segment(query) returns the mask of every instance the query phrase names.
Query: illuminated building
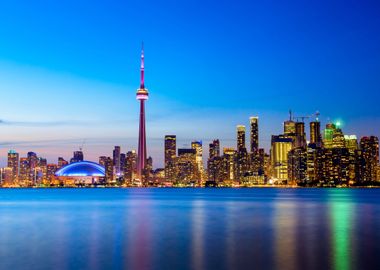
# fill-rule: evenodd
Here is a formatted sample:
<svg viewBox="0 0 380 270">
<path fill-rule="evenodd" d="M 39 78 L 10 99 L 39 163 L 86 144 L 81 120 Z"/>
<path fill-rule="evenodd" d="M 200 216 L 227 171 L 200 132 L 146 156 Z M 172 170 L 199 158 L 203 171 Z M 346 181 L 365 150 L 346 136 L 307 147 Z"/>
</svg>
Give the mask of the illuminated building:
<svg viewBox="0 0 380 270">
<path fill-rule="evenodd" d="M 220 144 L 219 139 L 215 139 L 214 141 L 213 139 L 213 142 L 209 144 L 209 159 L 211 159 L 215 157 L 219 157 L 220 155 Z"/>
<path fill-rule="evenodd" d="M 311 144 L 315 144 L 317 147 L 321 147 L 322 145 L 322 139 L 320 127 L 320 122 L 318 121 L 313 121 L 315 122 L 310 122 L 310 142 Z"/>
<path fill-rule="evenodd" d="M 360 140 L 360 150 L 358 154 L 357 175 L 358 182 L 366 182 L 375 181 L 377 178 L 377 170 L 379 162 L 379 142 L 378 137 L 372 136 L 368 137 L 362 137 Z"/>
<path fill-rule="evenodd" d="M 207 162 L 207 166 L 208 180 L 211 181 L 218 182 L 222 182 L 223 178 L 221 174 L 222 160 L 220 156 L 220 144 L 219 139 L 215 139 L 209 145 L 209 157 Z"/>
<path fill-rule="evenodd" d="M 15 186 L 15 183 L 13 179 L 13 168 L 11 167 L 4 167 L 6 168 L 2 168 L 0 172 L 1 179 L 0 184 L 3 187 L 10 187 Z"/>
<path fill-rule="evenodd" d="M 50 184 L 54 184 L 55 174 L 58 169 L 58 166 L 55 164 L 47 164 L 47 182 Z"/>
<path fill-rule="evenodd" d="M 89 185 L 99 183 L 104 179 L 105 175 L 105 169 L 100 165 L 96 163 L 88 161 L 82 161 L 78 162 L 72 163 L 58 170 L 55 174 L 59 181 L 61 183 L 68 186 L 73 185 Z M 112 165 L 112 159 L 110 159 L 111 163 Z"/>
<path fill-rule="evenodd" d="M 308 184 L 309 183 L 317 183 L 318 175 L 318 171 L 317 173 L 318 167 L 318 162 L 317 158 L 318 156 L 317 151 L 322 148 L 318 147 L 316 143 L 309 143 L 309 144 L 306 151 L 307 153 L 307 176 L 306 176 Z"/>
<path fill-rule="evenodd" d="M 350 185 L 355 183 L 357 179 L 356 174 L 357 158 L 358 144 L 356 135 L 344 135 L 345 143 L 345 148 L 347 148 L 349 152 L 349 181 Z"/>
<path fill-rule="evenodd" d="M 329 124 L 326 124 L 326 127 L 324 131 L 324 139 L 323 144 L 325 148 L 332 148 L 333 146 L 333 136 L 335 132 L 336 128 L 335 124 L 331 123 L 327 123 Z"/>
<path fill-rule="evenodd" d="M 113 158 L 107 157 L 104 162 L 105 163 L 104 167 L 105 171 L 105 181 L 106 183 L 110 183 L 114 182 L 115 178 L 114 180 L 115 173 L 114 175 L 114 163 L 112 159 Z"/>
<path fill-rule="evenodd" d="M 191 148 L 196 150 L 196 161 L 201 178 L 202 181 L 203 179 L 203 174 L 204 170 L 203 165 L 203 154 L 202 141 L 195 141 L 191 142 Z"/>
<path fill-rule="evenodd" d="M 122 178 L 123 181 L 124 178 L 123 177 L 124 175 L 126 163 L 126 155 L 125 153 L 121 153 L 120 156 L 120 176 L 119 174 L 118 178 Z"/>
<path fill-rule="evenodd" d="M 146 163 L 144 171 L 144 176 L 147 182 L 150 182 L 152 180 L 153 176 L 153 160 L 151 156 L 149 156 L 146 161 Z"/>
<path fill-rule="evenodd" d="M 354 151 L 358 149 L 358 147 L 357 136 L 355 135 L 344 135 L 345 145 L 345 147 L 351 151 Z"/>
<path fill-rule="evenodd" d="M 28 187 L 36 184 L 37 176 L 37 171 L 36 171 L 38 164 L 38 158 L 36 153 L 32 152 L 28 152 L 27 155 L 29 167 L 29 174 L 27 182 Z"/>
<path fill-rule="evenodd" d="M 276 181 L 283 182 L 288 180 L 288 153 L 292 148 L 293 143 L 293 139 L 289 138 L 285 135 L 272 135 L 271 142 L 271 151 L 270 151 L 272 171 L 272 177 Z"/>
<path fill-rule="evenodd" d="M 47 160 L 44 158 L 39 157 L 38 159 L 38 163 L 36 171 L 37 171 L 37 175 L 36 179 L 37 183 L 35 184 L 39 184 L 43 183 L 46 184 L 47 176 Z"/>
<path fill-rule="evenodd" d="M 144 50 L 142 47 L 141 58 L 141 70 L 140 87 L 137 91 L 136 95 L 136 99 L 140 102 L 140 110 L 139 129 L 138 150 L 137 159 L 137 177 L 143 184 L 144 180 L 142 178 L 145 167 L 147 155 L 146 142 L 145 116 L 145 100 L 148 100 L 148 91 L 145 87 L 144 80 Z"/>
<path fill-rule="evenodd" d="M 113 152 L 113 164 L 115 168 L 115 173 L 118 178 L 121 174 L 121 163 L 120 159 L 121 151 L 120 146 L 115 146 Z"/>
<path fill-rule="evenodd" d="M 66 161 L 63 157 L 59 157 L 58 160 L 58 164 L 57 168 L 59 169 L 67 165 L 68 165 L 68 161 Z"/>
<path fill-rule="evenodd" d="M 234 180 L 241 181 L 243 180 L 244 176 L 249 170 L 249 159 L 248 161 L 249 156 L 245 148 L 244 148 L 239 151 L 236 152 L 236 159 L 235 170 L 236 168 Z"/>
<path fill-rule="evenodd" d="M 153 175 L 154 181 L 161 184 L 165 182 L 165 169 L 163 168 L 158 168 L 154 170 Z"/>
<path fill-rule="evenodd" d="M 70 159 L 70 163 L 74 163 L 79 162 L 84 160 L 84 156 L 82 151 L 81 150 L 79 151 L 74 151 L 73 154 L 73 158 Z"/>
<path fill-rule="evenodd" d="M 306 147 L 306 139 L 305 126 L 304 122 L 296 122 L 295 125 L 296 132 L 295 135 L 295 139 L 294 146 L 297 147 Z"/>
<path fill-rule="evenodd" d="M 27 186 L 27 185 L 29 178 L 29 173 L 30 171 L 28 158 L 26 157 L 21 157 L 20 160 L 20 165 L 19 180 L 19 184 L 22 186 Z"/>
<path fill-rule="evenodd" d="M 257 153 L 259 149 L 259 138 L 258 121 L 258 117 L 256 116 L 254 117 L 250 117 L 250 152 L 253 153 Z"/>
<path fill-rule="evenodd" d="M 306 148 L 302 147 L 297 147 L 299 148 L 294 148 L 289 151 L 288 154 L 288 179 L 289 183 L 294 184 L 306 184 L 307 180 L 307 153 Z"/>
<path fill-rule="evenodd" d="M 200 175 L 196 161 L 196 151 L 197 150 L 193 149 L 180 148 L 179 150 L 178 148 L 178 157 L 176 162 L 178 171 L 177 170 L 177 175 L 176 180 L 181 184 L 187 185 L 192 184 L 198 184 L 200 181 Z"/>
<path fill-rule="evenodd" d="M 176 156 L 176 136 L 174 135 L 166 135 L 165 138 L 165 151 L 164 155 L 165 171 L 165 179 L 169 181 L 173 181 L 175 180 L 176 170 L 176 166 L 175 162 Z"/>
<path fill-rule="evenodd" d="M 133 180 L 136 178 L 137 160 L 137 155 L 135 151 L 133 149 L 132 151 L 128 151 L 126 155 L 125 167 L 124 176 L 124 181 L 128 184 L 132 184 Z"/>
<path fill-rule="evenodd" d="M 234 181 L 236 177 L 236 155 L 237 151 L 232 148 L 227 147 L 223 148 L 223 165 L 222 169 L 223 181 Z"/>
<path fill-rule="evenodd" d="M 246 149 L 245 144 L 245 134 L 246 130 L 244 125 L 238 125 L 237 128 L 237 150 L 238 152 L 244 150 L 242 149 Z"/>
<path fill-rule="evenodd" d="M 288 136 L 294 136 L 296 133 L 296 125 L 294 121 L 292 119 L 292 113 L 290 110 L 289 115 L 289 120 L 285 121 L 284 124 L 284 135 Z"/>
<path fill-rule="evenodd" d="M 16 184 L 18 182 L 19 168 L 19 154 L 14 151 L 15 150 L 10 150 L 8 153 L 7 167 L 12 168 L 12 172 L 11 179 L 12 184 Z"/>
<path fill-rule="evenodd" d="M 241 125 L 237 125 L 237 150 L 235 158 L 236 158 L 235 171 L 234 180 L 241 181 L 244 175 L 248 170 L 248 155 L 245 144 L 245 135 L 246 131 L 245 126 Z"/>
<path fill-rule="evenodd" d="M 224 180 L 223 169 L 223 157 L 219 156 L 216 156 L 208 160 L 207 167 L 208 165 L 208 180 L 211 181 L 217 182 L 221 182 Z"/>
<path fill-rule="evenodd" d="M 107 158 L 106 156 L 100 156 L 99 159 L 99 164 L 104 167 L 105 167 Z"/>
<path fill-rule="evenodd" d="M 318 165 L 318 180 L 324 185 L 329 185 L 327 186 L 336 185 L 349 185 L 349 162 L 350 156 L 349 152 L 347 148 L 325 148 L 318 152 Z"/>
<path fill-rule="evenodd" d="M 332 149 L 333 148 L 344 148 L 345 146 L 345 138 L 343 133 L 341 129 L 340 128 L 336 128 L 333 133 Z"/>
</svg>

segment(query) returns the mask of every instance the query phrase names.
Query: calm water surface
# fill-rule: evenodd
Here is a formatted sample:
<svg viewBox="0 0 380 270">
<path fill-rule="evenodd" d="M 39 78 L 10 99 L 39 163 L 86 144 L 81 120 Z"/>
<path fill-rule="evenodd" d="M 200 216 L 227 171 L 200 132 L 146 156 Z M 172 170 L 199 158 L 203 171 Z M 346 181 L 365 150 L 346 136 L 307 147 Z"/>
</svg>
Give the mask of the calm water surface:
<svg viewBox="0 0 380 270">
<path fill-rule="evenodd" d="M 380 269 L 380 189 L 280 189 L 262 188 L 255 189 L 0 189 L 0 269 L 197 269 Z"/>
</svg>

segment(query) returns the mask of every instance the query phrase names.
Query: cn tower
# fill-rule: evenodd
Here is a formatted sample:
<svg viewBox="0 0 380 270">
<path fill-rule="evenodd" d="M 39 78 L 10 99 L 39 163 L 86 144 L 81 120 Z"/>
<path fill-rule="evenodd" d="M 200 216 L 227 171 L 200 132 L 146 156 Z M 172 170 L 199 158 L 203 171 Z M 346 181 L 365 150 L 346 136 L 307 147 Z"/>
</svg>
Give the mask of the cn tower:
<svg viewBox="0 0 380 270">
<path fill-rule="evenodd" d="M 140 87 L 137 91 L 136 95 L 136 99 L 140 102 L 140 108 L 139 131 L 138 148 L 137 165 L 137 176 L 139 180 L 143 183 L 144 182 L 142 178 L 143 176 L 143 172 L 145 168 L 147 153 L 146 144 L 146 140 L 145 117 L 145 102 L 148 98 L 148 91 L 145 87 L 144 82 L 144 48 L 142 45 L 141 60 L 141 70 Z"/>
</svg>

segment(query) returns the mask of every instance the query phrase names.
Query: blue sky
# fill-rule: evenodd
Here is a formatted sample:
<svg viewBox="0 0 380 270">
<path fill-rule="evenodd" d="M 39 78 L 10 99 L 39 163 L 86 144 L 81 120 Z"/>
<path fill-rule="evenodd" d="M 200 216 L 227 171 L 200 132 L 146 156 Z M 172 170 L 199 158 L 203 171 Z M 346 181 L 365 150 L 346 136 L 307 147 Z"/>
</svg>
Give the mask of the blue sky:
<svg viewBox="0 0 380 270">
<path fill-rule="evenodd" d="M 135 91 L 139 84 L 139 59 L 141 40 L 145 43 L 146 65 L 146 85 L 150 92 L 150 99 L 147 104 L 148 152 L 154 157 L 156 167 L 162 165 L 164 134 L 177 134 L 179 147 L 187 145 L 194 139 L 202 140 L 206 146 L 212 138 L 220 138 L 223 146 L 235 146 L 235 125 L 248 123 L 249 115 L 260 116 L 260 144 L 268 149 L 271 134 L 282 132 L 282 121 L 286 119 L 290 108 L 298 115 L 310 115 L 319 109 L 322 121 L 339 119 L 344 123 L 343 130 L 347 134 L 368 135 L 380 135 L 380 109 L 378 105 L 380 94 L 380 4 L 375 1 L 130 1 L 14 1 L 0 2 L 0 72 L 1 110 L 0 153 L 3 163 L 8 149 L 15 149 L 23 155 L 30 149 L 54 162 L 59 154 L 67 158 L 84 142 L 84 149 L 87 159 L 96 160 L 99 155 L 110 154 L 114 145 L 121 145 L 123 151 L 137 148 L 138 103 L 135 99 Z"/>
</svg>

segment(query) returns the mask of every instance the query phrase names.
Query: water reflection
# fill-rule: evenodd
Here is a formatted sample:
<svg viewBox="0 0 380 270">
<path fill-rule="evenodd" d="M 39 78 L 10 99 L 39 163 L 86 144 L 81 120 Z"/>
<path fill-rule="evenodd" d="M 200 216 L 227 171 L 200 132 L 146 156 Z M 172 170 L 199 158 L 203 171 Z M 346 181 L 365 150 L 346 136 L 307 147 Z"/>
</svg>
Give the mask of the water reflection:
<svg viewBox="0 0 380 270">
<path fill-rule="evenodd" d="M 276 201 L 274 207 L 275 209 L 273 222 L 275 237 L 275 241 L 274 245 L 275 249 L 275 265 L 277 269 L 296 269 L 297 252 L 296 251 L 296 234 L 297 208 L 294 202 L 290 202 Z"/>
<path fill-rule="evenodd" d="M 205 208 L 205 204 L 203 200 L 195 200 L 192 204 L 192 216 L 191 218 L 192 222 L 191 233 L 192 249 L 191 247 L 192 253 L 192 265 L 194 269 L 205 269 L 204 264 L 204 254 L 205 256 L 204 243 L 205 237 L 204 232 L 206 224 L 205 221 L 205 213 L 204 215 Z"/>
<path fill-rule="evenodd" d="M 353 226 L 352 217 L 353 209 L 351 201 L 352 201 L 352 197 L 349 191 L 343 191 L 343 194 L 338 194 L 335 190 L 331 192 L 331 198 L 329 202 L 330 206 L 331 230 L 332 235 L 331 235 L 333 251 L 334 265 L 334 269 L 339 270 L 347 270 L 351 269 L 351 237 L 353 233 L 352 226 Z"/>
<path fill-rule="evenodd" d="M 0 269 L 152 269 L 343 269 L 380 269 L 377 257 L 380 252 L 380 190 L 305 189 L 154 189 L 53 190 L 0 190 Z"/>
</svg>

